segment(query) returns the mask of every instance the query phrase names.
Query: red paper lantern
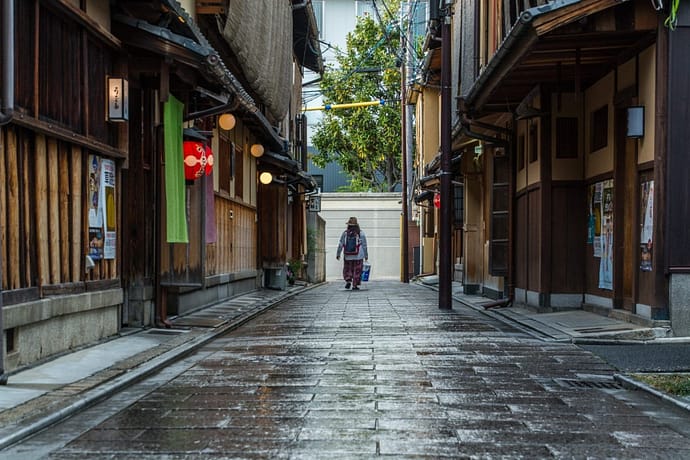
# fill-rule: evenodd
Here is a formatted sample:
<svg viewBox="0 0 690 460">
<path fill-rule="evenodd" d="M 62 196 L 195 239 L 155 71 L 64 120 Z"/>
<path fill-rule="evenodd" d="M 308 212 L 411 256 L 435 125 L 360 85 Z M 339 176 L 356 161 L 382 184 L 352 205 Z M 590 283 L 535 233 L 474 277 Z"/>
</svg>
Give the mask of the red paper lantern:
<svg viewBox="0 0 690 460">
<path fill-rule="evenodd" d="M 185 180 L 194 180 L 199 178 L 205 174 L 208 175 L 211 173 L 213 165 L 213 154 L 211 149 L 199 142 L 189 141 L 185 141 L 183 145 L 184 164 Z"/>
<path fill-rule="evenodd" d="M 435 193 L 434 196 L 433 201 L 434 205 L 436 208 L 440 208 L 440 193 Z"/>
</svg>

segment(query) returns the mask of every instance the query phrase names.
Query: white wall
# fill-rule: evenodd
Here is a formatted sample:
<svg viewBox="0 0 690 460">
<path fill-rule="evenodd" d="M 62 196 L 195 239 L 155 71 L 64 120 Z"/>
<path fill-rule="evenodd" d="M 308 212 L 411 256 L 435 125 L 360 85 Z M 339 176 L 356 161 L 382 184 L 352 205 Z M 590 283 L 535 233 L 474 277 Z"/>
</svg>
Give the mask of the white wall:
<svg viewBox="0 0 690 460">
<path fill-rule="evenodd" d="M 337 245 L 341 234 L 346 228 L 346 222 L 351 215 L 357 217 L 361 228 L 367 236 L 369 261 L 372 265 L 372 279 L 400 279 L 400 218 L 402 210 L 400 201 L 401 193 L 322 193 L 321 198 L 321 210 L 319 214 L 326 222 L 326 277 L 331 280 L 342 279 L 342 256 L 340 261 L 336 260 Z"/>
</svg>

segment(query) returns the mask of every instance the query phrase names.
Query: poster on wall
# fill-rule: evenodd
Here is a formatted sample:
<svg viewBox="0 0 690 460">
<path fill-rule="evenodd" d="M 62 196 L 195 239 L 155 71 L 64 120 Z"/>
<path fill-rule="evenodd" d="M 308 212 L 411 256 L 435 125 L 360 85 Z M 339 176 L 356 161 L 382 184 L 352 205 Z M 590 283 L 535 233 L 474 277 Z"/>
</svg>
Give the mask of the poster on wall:
<svg viewBox="0 0 690 460">
<path fill-rule="evenodd" d="M 654 180 L 641 183 L 641 213 L 642 219 L 640 239 L 640 271 L 652 271 L 653 227 L 653 208 Z"/>
<path fill-rule="evenodd" d="M 101 161 L 100 157 L 93 155 L 89 155 L 89 162 L 88 189 L 88 220 L 90 228 L 103 227 L 103 204 L 101 198 Z"/>
<path fill-rule="evenodd" d="M 599 182 L 591 185 L 589 189 L 589 207 L 588 232 L 588 243 L 593 244 L 593 257 L 601 257 L 601 233 L 602 199 L 603 183 Z"/>
<path fill-rule="evenodd" d="M 88 172 L 88 216 L 89 234 L 88 238 L 89 256 L 95 261 L 106 259 L 114 259 L 116 251 L 116 222 L 117 216 L 115 204 L 116 191 L 115 186 L 115 162 L 95 155 L 89 155 Z"/>
<path fill-rule="evenodd" d="M 103 259 L 103 245 L 104 247 L 103 231 L 101 227 L 89 227 L 89 250 L 88 254 L 94 262 Z"/>
<path fill-rule="evenodd" d="M 600 243 L 599 289 L 613 290 L 613 227 L 614 223 L 613 218 L 613 180 L 608 180 L 601 183 L 601 220 Z"/>
<path fill-rule="evenodd" d="M 115 186 L 115 164 L 113 160 L 103 159 L 101 163 L 102 178 L 101 179 L 101 198 L 104 208 L 104 220 L 105 230 L 103 250 L 103 257 L 106 259 L 114 259 L 116 251 L 116 225 Z"/>
</svg>

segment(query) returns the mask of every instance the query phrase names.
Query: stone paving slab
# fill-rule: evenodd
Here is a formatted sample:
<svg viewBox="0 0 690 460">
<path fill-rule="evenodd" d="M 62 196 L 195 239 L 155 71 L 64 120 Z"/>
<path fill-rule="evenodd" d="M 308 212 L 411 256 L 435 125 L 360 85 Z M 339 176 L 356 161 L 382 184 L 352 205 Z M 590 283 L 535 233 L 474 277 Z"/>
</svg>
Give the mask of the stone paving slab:
<svg viewBox="0 0 690 460">
<path fill-rule="evenodd" d="M 305 285 L 297 285 L 293 289 L 286 291 L 268 290 L 247 294 L 192 313 L 182 318 L 191 322 L 203 322 L 210 313 L 221 319 L 214 328 L 156 329 L 126 330 L 124 334 L 95 345 L 64 354 L 39 365 L 11 375 L 6 386 L 0 386 L 0 449 L 72 414 L 140 379 L 218 336 L 252 318 L 269 308 L 305 289 Z"/>
<path fill-rule="evenodd" d="M 350 293 L 332 285 L 318 286 L 295 297 L 203 345 L 154 382 L 143 381 L 130 387 L 136 398 L 105 402 L 21 444 L 24 452 L 46 448 L 52 458 L 151 458 L 155 455 L 166 458 L 435 458 L 664 458 L 681 458 L 690 452 L 690 415 L 671 417 L 662 406 L 655 406 L 644 396 L 616 385 L 612 389 L 593 386 L 572 387 L 561 383 L 568 381 L 615 383 L 613 367 L 574 344 L 540 340 L 461 304 L 449 312 L 440 312 L 433 304 L 434 292 L 421 287 L 382 282 L 369 284 L 369 292 Z M 18 446 L 7 455 L 21 452 Z"/>
<path fill-rule="evenodd" d="M 147 364 L 149 373 L 166 364 L 153 365 L 163 354 L 189 354 L 203 348 L 209 356 L 175 379 L 175 385 L 162 387 L 137 403 L 136 410 L 123 411 L 52 457 L 57 458 L 94 454 L 119 458 L 146 458 L 147 449 L 164 449 L 168 458 L 190 458 L 190 445 L 183 440 L 171 446 L 156 442 L 171 435 L 170 430 L 189 430 L 200 448 L 230 456 L 241 451 L 243 458 L 282 457 L 287 448 L 291 459 L 330 454 L 352 458 L 378 456 L 432 457 L 449 455 L 516 456 L 543 451 L 545 458 L 614 451 L 621 458 L 633 457 L 636 437 L 659 429 L 659 423 L 625 404 L 612 404 L 611 398 L 598 389 L 576 391 L 562 387 L 556 379 L 586 380 L 593 375 L 613 376 L 614 368 L 599 359 L 544 333 L 532 335 L 483 311 L 481 304 L 468 308 L 468 296 L 453 311 L 438 311 L 435 296 L 423 293 L 428 290 L 390 282 L 369 284 L 368 289 L 353 293 L 328 284 L 290 293 L 269 292 L 227 302 L 191 314 L 186 320 L 225 319 L 218 327 L 191 327 L 186 334 L 165 336 L 164 344 L 134 354 L 95 374 L 58 388 L 48 387 L 45 395 L 0 412 L 0 449 L 19 439 L 7 434 L 45 419 L 47 413 L 61 413 L 95 388 L 102 387 Z M 597 317 L 588 324 L 586 315 L 569 323 L 561 315 L 552 329 L 563 335 L 569 329 L 595 329 L 603 325 Z M 662 429 L 666 443 L 658 447 L 659 451 L 683 453 L 685 438 L 677 438 Z M 606 415 L 640 422 L 614 426 L 607 421 Z M 267 309 L 284 300 L 289 314 Z M 560 421 L 566 429 L 555 431 L 545 420 Z M 158 414 L 161 405 L 176 400 L 176 406 Z M 249 436 L 261 440 L 262 447 L 246 444 Z M 221 443 L 207 431 L 217 430 L 226 439 Z M 242 333 L 230 332 L 232 324 L 242 326 Z M 257 400 L 264 415 L 257 418 Z M 598 437 L 602 429 L 613 436 Z M 565 438 L 572 447 L 562 447 Z M 134 385 L 137 377 L 125 384 Z M 172 447 L 187 453 L 177 454 Z"/>
</svg>

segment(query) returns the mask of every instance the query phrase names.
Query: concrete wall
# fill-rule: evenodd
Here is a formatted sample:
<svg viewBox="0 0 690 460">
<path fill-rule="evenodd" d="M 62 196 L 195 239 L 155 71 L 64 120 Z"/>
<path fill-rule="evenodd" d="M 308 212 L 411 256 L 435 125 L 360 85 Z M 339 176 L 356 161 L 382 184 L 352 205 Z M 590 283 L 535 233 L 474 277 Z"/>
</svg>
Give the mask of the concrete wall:
<svg viewBox="0 0 690 460">
<path fill-rule="evenodd" d="M 168 316 L 184 315 L 201 308 L 206 307 L 236 296 L 258 289 L 261 285 L 261 272 L 256 270 L 250 270 L 242 272 L 225 274 L 207 277 L 204 289 L 194 288 L 174 287 L 169 289 L 167 301 L 167 312 Z"/>
<path fill-rule="evenodd" d="M 4 350 L 8 348 L 12 350 L 5 355 L 5 371 L 9 372 L 32 364 L 49 357 L 113 335 L 119 331 L 120 321 L 120 310 L 123 299 L 123 291 L 118 289 L 107 290 L 55 297 L 50 297 L 24 303 L 4 306 L 2 310 L 5 341 L 11 340 L 7 331 L 11 330 L 13 344 L 5 344 Z"/>
<path fill-rule="evenodd" d="M 669 286 L 669 291 L 670 295 L 669 304 L 670 316 L 672 328 L 674 335 L 678 337 L 685 337 L 690 336 L 690 275 L 686 274 L 674 274 L 670 275 Z"/>
<path fill-rule="evenodd" d="M 341 234 L 346 228 L 346 222 L 350 216 L 356 216 L 362 229 L 367 237 L 369 257 L 369 261 L 372 265 L 372 279 L 400 279 L 400 225 L 402 208 L 400 193 L 322 193 L 320 216 L 326 221 L 326 277 L 330 280 L 342 279 L 342 261 L 336 260 L 337 245 Z"/>
<path fill-rule="evenodd" d="M 325 281 L 326 277 L 326 242 L 325 238 L 326 224 L 323 218 L 314 212 L 307 212 L 308 241 L 307 268 L 307 281 L 311 283 L 316 283 Z"/>
</svg>

